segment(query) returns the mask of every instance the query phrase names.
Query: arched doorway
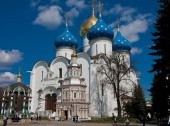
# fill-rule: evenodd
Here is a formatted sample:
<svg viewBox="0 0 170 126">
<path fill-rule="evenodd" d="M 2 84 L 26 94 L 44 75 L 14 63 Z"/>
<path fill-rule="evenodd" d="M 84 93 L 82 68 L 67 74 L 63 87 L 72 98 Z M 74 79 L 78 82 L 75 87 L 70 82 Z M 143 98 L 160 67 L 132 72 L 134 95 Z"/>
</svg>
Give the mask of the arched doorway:
<svg viewBox="0 0 170 126">
<path fill-rule="evenodd" d="M 17 112 L 22 112 L 23 106 L 24 96 L 24 92 L 23 91 L 19 92 L 18 91 L 14 91 L 14 111 Z"/>
<path fill-rule="evenodd" d="M 56 98 L 57 96 L 54 92 L 52 95 L 48 94 L 45 96 L 45 110 L 52 110 L 52 112 L 55 112 L 56 110 Z"/>
</svg>

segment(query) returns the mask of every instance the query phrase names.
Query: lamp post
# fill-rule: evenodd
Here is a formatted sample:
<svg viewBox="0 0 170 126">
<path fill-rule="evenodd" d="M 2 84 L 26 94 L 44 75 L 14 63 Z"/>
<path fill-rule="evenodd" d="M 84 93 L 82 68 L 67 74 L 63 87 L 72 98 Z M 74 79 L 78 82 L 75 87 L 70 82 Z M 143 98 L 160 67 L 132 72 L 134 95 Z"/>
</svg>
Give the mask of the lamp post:
<svg viewBox="0 0 170 126">
<path fill-rule="evenodd" d="M 170 94 L 168 97 L 168 107 L 169 105 L 168 110 L 168 114 L 169 118 L 168 121 L 168 126 L 170 126 Z"/>
<path fill-rule="evenodd" d="M 170 85 L 167 87 L 168 103 L 168 126 L 170 126 Z M 169 85 L 170 83 L 169 84 L 170 77 L 169 73 L 166 77 L 166 80 L 168 81 Z"/>
</svg>

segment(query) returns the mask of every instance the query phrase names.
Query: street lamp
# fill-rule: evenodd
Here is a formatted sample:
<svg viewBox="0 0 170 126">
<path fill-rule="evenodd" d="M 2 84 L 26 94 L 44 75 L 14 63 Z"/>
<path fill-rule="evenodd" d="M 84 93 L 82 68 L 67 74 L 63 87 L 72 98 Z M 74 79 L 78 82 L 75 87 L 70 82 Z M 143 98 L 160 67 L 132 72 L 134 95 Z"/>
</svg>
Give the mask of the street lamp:
<svg viewBox="0 0 170 126">
<path fill-rule="evenodd" d="M 170 86 L 167 87 L 168 99 L 168 125 L 170 125 L 170 96 L 169 92 L 170 90 Z M 170 79 L 169 74 L 166 76 L 166 80 L 169 82 Z"/>
</svg>

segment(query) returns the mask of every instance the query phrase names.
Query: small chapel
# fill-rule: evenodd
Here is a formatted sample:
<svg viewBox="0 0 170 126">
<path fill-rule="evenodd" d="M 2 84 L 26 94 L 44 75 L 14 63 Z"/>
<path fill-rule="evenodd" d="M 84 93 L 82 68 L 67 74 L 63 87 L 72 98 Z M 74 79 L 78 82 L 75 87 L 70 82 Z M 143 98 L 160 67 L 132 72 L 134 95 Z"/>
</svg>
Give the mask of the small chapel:
<svg viewBox="0 0 170 126">
<path fill-rule="evenodd" d="M 3 89 L 2 87 L 1 91 L 2 93 L 1 110 L 1 115 L 5 115 L 9 117 L 9 116 L 11 117 L 16 114 L 17 116 L 20 115 L 25 115 L 25 116 L 29 114 L 29 109 L 31 101 L 31 91 L 30 87 L 22 83 L 22 76 L 19 71 L 19 74 L 17 76 L 17 82 L 13 84 L 11 84 L 7 86 Z"/>
</svg>

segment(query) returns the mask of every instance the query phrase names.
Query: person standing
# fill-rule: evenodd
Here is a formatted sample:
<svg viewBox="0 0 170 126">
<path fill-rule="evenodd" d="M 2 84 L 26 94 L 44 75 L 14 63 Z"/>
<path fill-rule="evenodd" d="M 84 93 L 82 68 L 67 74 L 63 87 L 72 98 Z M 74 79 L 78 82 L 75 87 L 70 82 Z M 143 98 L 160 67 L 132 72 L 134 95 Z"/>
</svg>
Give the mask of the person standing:
<svg viewBox="0 0 170 126">
<path fill-rule="evenodd" d="M 142 119 L 143 126 L 145 126 L 146 120 L 144 115 Z"/>
</svg>

